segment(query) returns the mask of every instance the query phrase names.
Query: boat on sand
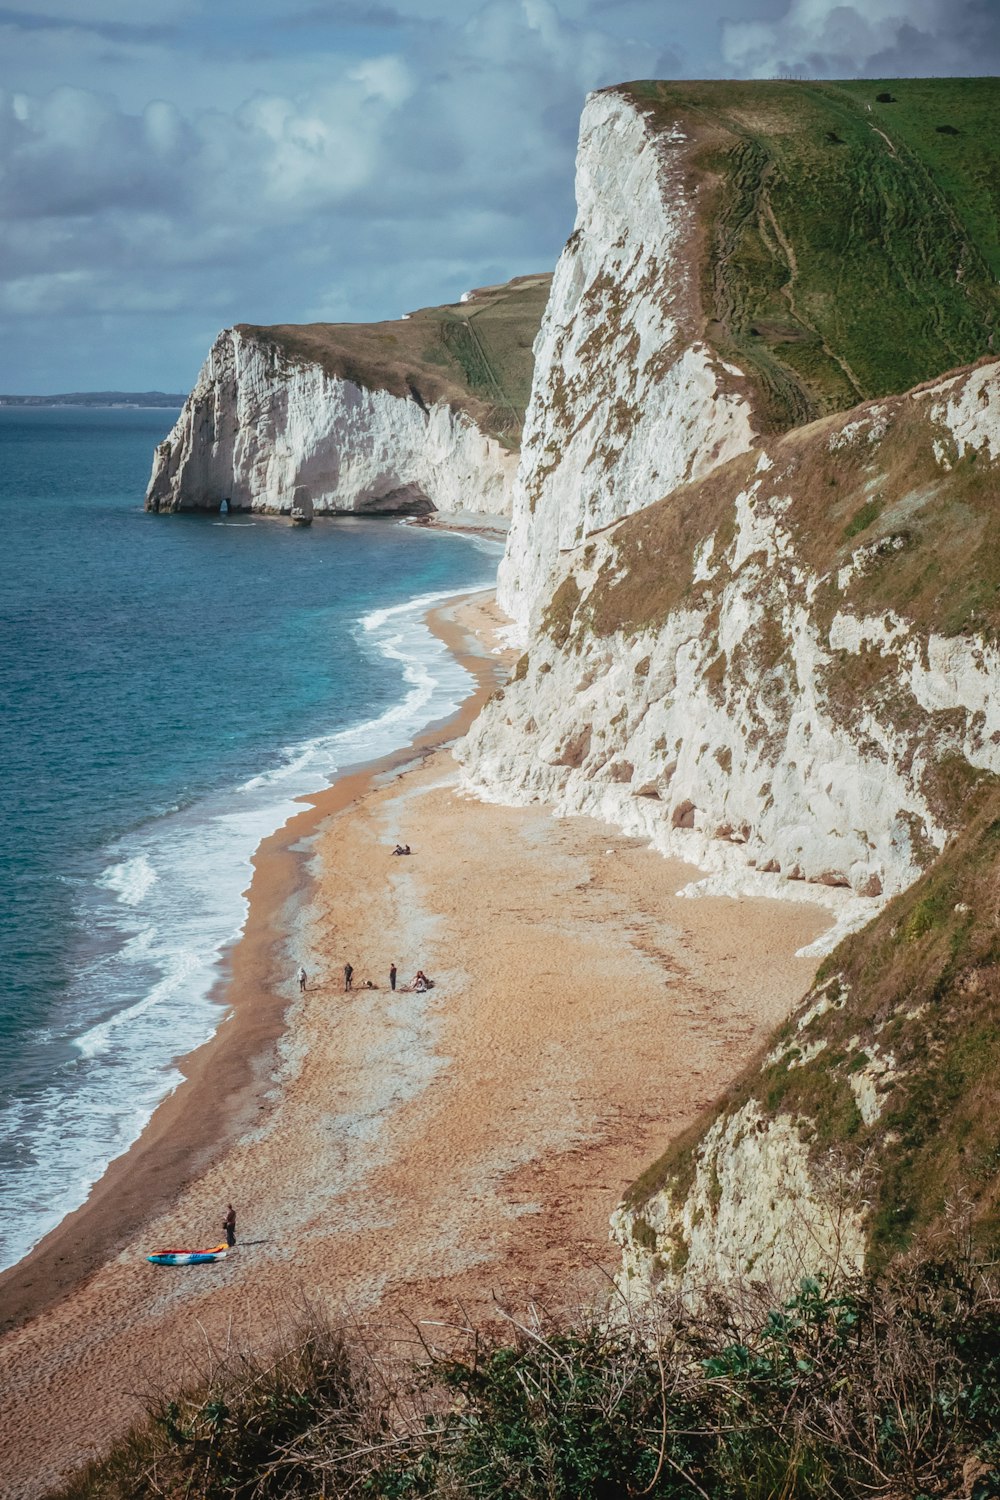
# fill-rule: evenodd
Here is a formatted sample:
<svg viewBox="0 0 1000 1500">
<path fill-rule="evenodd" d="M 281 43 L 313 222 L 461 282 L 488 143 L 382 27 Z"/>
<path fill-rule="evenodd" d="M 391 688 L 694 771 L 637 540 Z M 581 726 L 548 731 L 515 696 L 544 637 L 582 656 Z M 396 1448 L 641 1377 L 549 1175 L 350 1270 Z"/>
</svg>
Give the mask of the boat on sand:
<svg viewBox="0 0 1000 1500">
<path fill-rule="evenodd" d="M 184 1265 L 204 1263 L 220 1260 L 226 1256 L 229 1248 L 225 1242 L 209 1249 L 197 1250 L 183 1250 L 173 1249 L 156 1251 L 146 1257 L 149 1262 L 164 1265 Z"/>
</svg>

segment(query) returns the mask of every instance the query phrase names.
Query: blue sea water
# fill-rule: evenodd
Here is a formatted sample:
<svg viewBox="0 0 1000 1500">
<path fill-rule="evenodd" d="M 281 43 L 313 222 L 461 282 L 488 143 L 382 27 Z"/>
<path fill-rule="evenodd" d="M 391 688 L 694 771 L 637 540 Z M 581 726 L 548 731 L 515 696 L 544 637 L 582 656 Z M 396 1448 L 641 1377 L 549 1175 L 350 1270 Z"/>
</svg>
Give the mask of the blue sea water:
<svg viewBox="0 0 1000 1500">
<path fill-rule="evenodd" d="M 422 623 L 431 600 L 493 583 L 500 548 L 494 542 L 401 526 L 391 519 L 336 519 L 301 530 L 268 519 L 148 516 L 140 509 L 153 451 L 176 415 L 166 411 L 0 408 L 0 1178 L 0 1267 L 12 1264 L 84 1197 L 107 1164 L 136 1138 L 157 1103 L 180 1079 L 172 1060 L 206 1040 L 222 1017 L 208 997 L 223 951 L 241 929 L 253 850 L 294 811 L 293 797 L 321 787 L 338 769 L 403 745 L 423 726 L 450 713 L 467 694 L 470 679 Z"/>
</svg>

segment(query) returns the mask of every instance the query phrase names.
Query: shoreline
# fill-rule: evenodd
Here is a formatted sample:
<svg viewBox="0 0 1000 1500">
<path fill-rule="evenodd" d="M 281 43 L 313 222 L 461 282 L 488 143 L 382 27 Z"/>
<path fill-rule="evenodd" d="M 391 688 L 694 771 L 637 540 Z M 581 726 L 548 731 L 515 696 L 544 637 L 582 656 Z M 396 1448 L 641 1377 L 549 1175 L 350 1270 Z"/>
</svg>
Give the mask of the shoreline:
<svg viewBox="0 0 1000 1500">
<path fill-rule="evenodd" d="M 290 908 L 306 909 L 314 879 L 307 867 L 313 854 L 300 846 L 317 838 L 323 822 L 355 803 L 381 777 L 431 754 L 465 733 L 488 694 L 507 676 L 503 658 L 478 649 L 475 638 L 454 622 L 454 612 L 464 604 L 493 598 L 493 588 L 466 592 L 438 602 L 425 616 L 425 623 L 470 675 L 473 689 L 452 716 L 433 722 L 404 745 L 376 759 L 346 766 L 328 786 L 295 799 L 304 805 L 279 828 L 259 842 L 253 855 L 244 926 L 221 958 L 220 972 L 207 998 L 227 1010 L 209 1040 L 173 1061 L 183 1080 L 160 1101 L 136 1141 L 108 1165 L 81 1205 L 71 1211 L 22 1258 L 0 1273 L 0 1335 L 7 1334 L 67 1297 L 151 1219 L 155 1218 L 231 1146 L 254 1121 L 270 1088 L 294 995 L 290 977 L 295 969 L 283 955 L 290 940 Z M 228 1083 L 221 1099 L 215 1076 L 224 1067 Z M 281 992 L 276 981 L 283 969 L 290 975 Z"/>
<path fill-rule="evenodd" d="M 500 1307 L 595 1305 L 619 1261 L 607 1220 L 630 1181 L 735 1080 L 809 985 L 816 963 L 795 954 L 827 924 L 817 906 L 708 897 L 693 903 L 678 890 L 698 872 L 591 818 L 554 818 L 545 804 L 509 808 L 468 795 L 448 746 L 515 653 L 492 654 L 502 618 L 464 594 L 435 623 L 476 665 L 476 689 L 457 716 L 382 761 L 344 776 L 257 850 L 249 930 L 233 952 L 240 1011 L 188 1065 L 193 1075 L 161 1110 L 141 1154 L 129 1154 L 93 1203 L 29 1258 L 37 1284 L 44 1252 L 64 1291 L 25 1287 L 34 1314 L 0 1339 L 0 1386 L 5 1389 L 0 1495 L 38 1500 L 135 1423 L 149 1398 L 197 1382 L 213 1349 L 268 1348 L 311 1307 L 392 1345 L 420 1323 L 495 1321 Z M 238 1206 L 238 1250 L 221 1263 L 178 1271 L 146 1263 L 153 1244 L 214 1243 L 227 1200 Z M 419 965 L 437 981 L 427 994 L 387 986 L 390 961 L 406 981 Z M 129 1233 L 111 1184 L 132 1180 L 135 1216 Z M 91 1259 L 75 1262 L 69 1237 L 86 1213 Z M 310 979 L 300 996 L 293 977 L 300 955 Z M 395 841 L 412 844 L 412 859 L 389 858 Z M 344 992 L 344 961 L 354 963 L 357 988 Z"/>
</svg>

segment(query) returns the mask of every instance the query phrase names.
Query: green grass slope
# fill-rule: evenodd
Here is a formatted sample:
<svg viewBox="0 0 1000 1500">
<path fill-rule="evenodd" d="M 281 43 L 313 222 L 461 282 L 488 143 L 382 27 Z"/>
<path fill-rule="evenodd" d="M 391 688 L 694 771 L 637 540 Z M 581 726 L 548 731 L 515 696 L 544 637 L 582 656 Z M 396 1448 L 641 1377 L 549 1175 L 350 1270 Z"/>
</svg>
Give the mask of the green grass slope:
<svg viewBox="0 0 1000 1500">
<path fill-rule="evenodd" d="M 483 429 L 513 448 L 518 445 L 533 374 L 533 345 L 547 300 L 551 274 L 521 276 L 506 284 L 477 289 L 466 302 L 418 310 L 404 319 L 372 324 L 239 325 L 238 331 L 275 348 L 284 359 L 317 363 L 329 373 L 366 387 L 415 398 L 427 406 L 440 401 L 469 413 Z"/>
<path fill-rule="evenodd" d="M 895 393 L 994 350 L 1000 319 L 1000 160 L 994 124 L 1000 115 L 1000 78 L 815 82 L 635 82 L 622 89 L 664 131 L 679 122 L 693 142 L 691 157 L 700 203 L 702 309 L 708 341 L 754 377 L 764 429 L 777 431 L 873 396 Z"/>
</svg>

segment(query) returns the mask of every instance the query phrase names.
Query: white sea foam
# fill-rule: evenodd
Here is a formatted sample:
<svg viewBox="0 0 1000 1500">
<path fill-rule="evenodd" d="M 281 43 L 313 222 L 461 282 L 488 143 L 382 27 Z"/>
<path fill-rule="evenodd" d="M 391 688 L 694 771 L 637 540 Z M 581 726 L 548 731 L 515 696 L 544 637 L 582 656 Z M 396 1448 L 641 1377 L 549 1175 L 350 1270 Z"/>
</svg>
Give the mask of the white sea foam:
<svg viewBox="0 0 1000 1500">
<path fill-rule="evenodd" d="M 380 715 L 286 747 L 270 765 L 232 791 L 222 792 L 139 827 L 107 852 L 107 864 L 88 900 L 88 927 L 101 939 L 80 966 L 68 1010 L 75 1023 L 61 1034 L 66 1060 L 57 1076 L 42 1075 L 37 1088 L 6 1110 L 2 1132 L 15 1165 L 4 1187 L 4 1212 L 0 1227 L 0 1267 L 13 1264 L 86 1197 L 109 1163 L 136 1140 L 159 1102 L 182 1081 L 174 1060 L 208 1040 L 224 1014 L 209 998 L 223 953 L 243 929 L 252 856 L 259 842 L 301 808 L 295 799 L 318 789 L 343 767 L 376 758 L 403 745 L 429 723 L 450 717 L 470 691 L 470 677 L 423 622 L 428 608 L 455 593 L 453 589 L 368 613 L 355 624 L 355 635 L 365 648 L 402 664 L 405 692 Z"/>
<path fill-rule="evenodd" d="M 157 879 L 157 875 L 145 854 L 141 854 L 137 857 L 125 860 L 107 870 L 101 878 L 101 884 L 116 892 L 119 900 L 125 905 L 134 907 L 140 903 Z"/>
</svg>

